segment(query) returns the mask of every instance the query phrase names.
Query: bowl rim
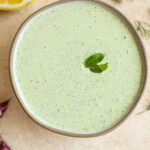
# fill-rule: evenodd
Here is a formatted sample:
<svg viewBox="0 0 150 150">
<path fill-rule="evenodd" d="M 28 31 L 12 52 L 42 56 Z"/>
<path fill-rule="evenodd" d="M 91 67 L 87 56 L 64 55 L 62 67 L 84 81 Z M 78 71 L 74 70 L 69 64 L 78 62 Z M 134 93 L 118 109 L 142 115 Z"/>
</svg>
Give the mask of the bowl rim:
<svg viewBox="0 0 150 150">
<path fill-rule="evenodd" d="M 103 135 L 110 132 L 119 126 L 122 122 L 126 120 L 129 115 L 134 109 L 142 95 L 145 88 L 145 86 L 147 78 L 147 60 L 145 54 L 145 49 L 143 44 L 138 34 L 131 23 L 129 21 L 123 14 L 112 6 L 104 2 L 97 0 L 64 0 L 56 2 L 55 2 L 43 7 L 39 9 L 28 17 L 22 24 L 18 30 L 16 34 L 12 43 L 10 52 L 9 57 L 9 72 L 11 83 L 14 93 L 23 109 L 30 118 L 39 125 L 44 128 L 54 132 L 57 133 L 67 136 L 76 137 L 94 137 L 98 136 Z M 110 11 L 122 20 L 122 21 L 128 28 L 132 34 L 135 40 L 138 47 L 142 62 L 142 78 L 141 85 L 136 96 L 136 97 L 133 102 L 128 111 L 114 124 L 108 128 L 97 132 L 91 133 L 79 133 L 75 132 L 67 131 L 53 127 L 49 125 L 49 126 L 44 123 L 37 118 L 30 112 L 21 98 L 17 87 L 14 79 L 14 75 L 13 64 L 15 51 L 18 40 L 22 31 L 30 21 L 31 20 L 46 10 L 50 9 L 56 6 L 58 6 L 62 4 L 72 3 L 73 2 L 84 2 L 93 3 Z"/>
</svg>

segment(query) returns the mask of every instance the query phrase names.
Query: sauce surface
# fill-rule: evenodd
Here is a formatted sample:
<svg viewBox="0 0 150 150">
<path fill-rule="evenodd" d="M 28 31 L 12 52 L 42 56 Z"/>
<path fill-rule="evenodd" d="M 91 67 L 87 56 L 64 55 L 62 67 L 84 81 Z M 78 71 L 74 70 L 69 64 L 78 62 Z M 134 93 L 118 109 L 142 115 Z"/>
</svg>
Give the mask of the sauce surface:
<svg viewBox="0 0 150 150">
<path fill-rule="evenodd" d="M 31 112 L 40 120 L 44 123 L 50 126 L 69 131 L 85 133 L 96 132 L 103 130 L 111 126 L 115 123 L 127 112 L 134 101 L 140 86 L 142 75 L 142 64 L 140 54 L 134 38 L 126 26 L 116 15 L 104 8 L 94 3 L 74 2 L 57 6 L 47 10 L 31 20 L 25 28 L 20 37 L 15 54 L 15 61 L 14 65 L 15 77 L 19 91 L 25 103 Z M 95 53 L 104 53 L 104 58 L 101 64 L 108 62 L 108 69 L 101 73 L 93 73 L 83 66 L 85 59 Z"/>
</svg>

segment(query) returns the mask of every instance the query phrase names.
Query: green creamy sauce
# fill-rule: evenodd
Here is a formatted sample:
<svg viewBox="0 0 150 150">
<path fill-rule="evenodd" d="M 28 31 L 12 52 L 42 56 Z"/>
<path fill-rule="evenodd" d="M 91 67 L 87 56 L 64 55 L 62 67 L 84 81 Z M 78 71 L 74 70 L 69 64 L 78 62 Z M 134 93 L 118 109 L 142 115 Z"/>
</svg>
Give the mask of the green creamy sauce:
<svg viewBox="0 0 150 150">
<path fill-rule="evenodd" d="M 31 112 L 44 123 L 57 128 L 69 131 L 85 133 L 92 132 L 97 132 L 105 129 L 111 126 L 119 120 L 130 108 L 133 103 L 141 84 L 142 72 L 142 63 L 138 48 L 134 38 L 129 30 L 123 22 L 115 15 L 106 9 L 94 3 L 76 2 L 78 3 L 69 3 L 47 10 L 36 17 L 27 25 L 19 40 L 15 55 L 15 65 L 14 63 L 15 76 L 20 93 L 25 103 Z M 108 69 L 101 73 L 96 73 L 90 72 L 88 68 L 84 68 L 84 59 L 96 53 L 104 53 L 104 59 L 99 63 L 102 64 L 108 62 Z"/>
</svg>

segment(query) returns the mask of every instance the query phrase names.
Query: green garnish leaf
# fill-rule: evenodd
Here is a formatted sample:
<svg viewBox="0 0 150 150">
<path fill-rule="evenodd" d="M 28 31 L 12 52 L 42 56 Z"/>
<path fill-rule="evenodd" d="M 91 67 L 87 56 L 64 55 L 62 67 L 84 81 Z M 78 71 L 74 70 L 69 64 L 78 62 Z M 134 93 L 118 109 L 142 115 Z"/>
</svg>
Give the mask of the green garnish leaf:
<svg viewBox="0 0 150 150">
<path fill-rule="evenodd" d="M 90 71 L 94 72 L 95 73 L 101 73 L 102 71 L 99 67 L 98 65 L 93 65 L 89 67 Z"/>
<path fill-rule="evenodd" d="M 98 65 L 98 67 L 103 71 L 105 71 L 107 69 L 108 65 L 108 63 L 104 63 L 106 64 Z"/>
<path fill-rule="evenodd" d="M 108 66 L 108 63 L 102 64 L 103 65 L 98 65 L 98 63 L 102 61 L 104 57 L 105 56 L 101 53 L 97 53 L 89 57 L 85 60 L 84 65 L 85 67 L 90 69 L 90 71 L 96 73 L 100 73 L 106 70 Z"/>
<path fill-rule="evenodd" d="M 98 63 L 103 60 L 104 56 L 104 55 L 100 53 L 97 53 L 89 57 L 85 60 L 84 65 L 86 67 L 91 67 L 92 65 L 96 65 Z"/>
</svg>

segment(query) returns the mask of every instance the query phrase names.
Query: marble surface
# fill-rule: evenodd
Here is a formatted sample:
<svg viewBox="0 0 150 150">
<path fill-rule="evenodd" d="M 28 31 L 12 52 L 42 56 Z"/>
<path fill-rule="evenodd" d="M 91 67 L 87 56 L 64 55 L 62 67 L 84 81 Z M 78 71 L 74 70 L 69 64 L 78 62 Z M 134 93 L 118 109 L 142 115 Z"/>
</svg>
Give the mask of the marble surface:
<svg viewBox="0 0 150 150">
<path fill-rule="evenodd" d="M 150 76 L 148 72 L 148 79 L 146 87 L 142 97 L 139 103 L 128 119 L 119 127 L 112 132 L 102 136 L 93 138 L 75 138 L 63 136 L 46 130 L 42 128 L 33 122 L 26 114 L 21 107 L 14 95 L 11 85 L 9 75 L 8 64 L 10 48 L 12 42 L 16 32 L 24 20 L 30 15 L 38 9 L 46 5 L 55 1 L 56 0 L 35 0 L 35 2 L 23 9 L 19 11 L 13 12 L 0 12 L 0 103 L 13 95 L 13 99 L 11 102 L 7 111 L 2 119 L 0 119 L 0 133 L 5 141 L 10 145 L 13 150 L 78 150 L 150 150 L 150 110 L 138 116 L 137 113 L 145 109 L 150 102 Z M 150 23 L 150 16 L 149 12 L 150 6 L 150 0 L 135 0 L 132 3 L 131 0 L 126 0 L 121 4 L 117 4 L 109 0 L 102 0 L 112 5 L 119 10 L 133 23 L 136 19 L 146 21 Z M 142 39 L 145 46 L 147 59 L 148 59 L 148 67 L 150 67 L 150 40 Z"/>
</svg>

